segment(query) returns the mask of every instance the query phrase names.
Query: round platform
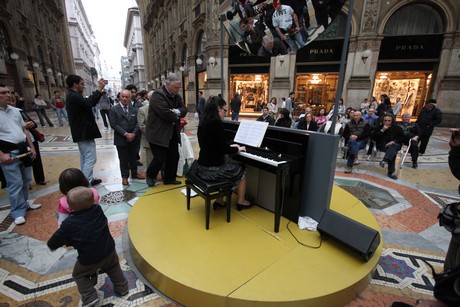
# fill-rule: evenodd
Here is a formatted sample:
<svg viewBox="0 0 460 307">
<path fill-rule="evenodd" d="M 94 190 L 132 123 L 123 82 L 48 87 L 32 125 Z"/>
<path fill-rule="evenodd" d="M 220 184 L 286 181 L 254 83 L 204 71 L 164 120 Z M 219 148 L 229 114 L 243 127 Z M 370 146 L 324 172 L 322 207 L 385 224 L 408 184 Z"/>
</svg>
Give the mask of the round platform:
<svg viewBox="0 0 460 307">
<path fill-rule="evenodd" d="M 273 213 L 257 206 L 243 211 L 237 211 L 234 203 L 230 223 L 226 222 L 225 210 L 211 211 L 210 230 L 205 230 L 205 213 L 204 200 L 198 196 L 192 199 L 190 211 L 186 210 L 186 198 L 181 192 L 184 186 L 176 188 L 160 185 L 146 192 L 135 204 L 128 219 L 128 231 L 131 244 L 131 253 L 135 264 L 146 279 L 163 294 L 181 304 L 189 306 L 243 306 L 250 305 L 329 306 L 346 304 L 362 292 L 369 283 L 373 270 L 376 266 L 382 250 L 381 243 L 368 263 L 329 239 L 321 241 L 318 233 L 299 229 L 296 224 L 282 218 L 279 233 L 273 233 Z M 373 215 L 360 201 L 344 190 L 334 186 L 331 207 L 335 211 L 379 231 L 378 225 Z"/>
</svg>

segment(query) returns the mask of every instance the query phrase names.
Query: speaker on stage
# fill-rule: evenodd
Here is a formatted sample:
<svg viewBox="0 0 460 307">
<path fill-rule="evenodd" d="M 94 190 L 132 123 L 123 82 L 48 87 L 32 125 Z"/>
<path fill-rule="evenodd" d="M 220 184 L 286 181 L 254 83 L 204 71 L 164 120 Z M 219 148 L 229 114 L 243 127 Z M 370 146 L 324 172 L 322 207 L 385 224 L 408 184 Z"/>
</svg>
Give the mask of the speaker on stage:
<svg viewBox="0 0 460 307">
<path fill-rule="evenodd" d="M 323 236 L 328 237 L 341 244 L 360 256 L 363 260 L 368 261 L 373 255 L 380 243 L 380 235 L 378 231 L 338 213 L 328 209 L 326 209 L 318 225 L 317 229 Z"/>
</svg>

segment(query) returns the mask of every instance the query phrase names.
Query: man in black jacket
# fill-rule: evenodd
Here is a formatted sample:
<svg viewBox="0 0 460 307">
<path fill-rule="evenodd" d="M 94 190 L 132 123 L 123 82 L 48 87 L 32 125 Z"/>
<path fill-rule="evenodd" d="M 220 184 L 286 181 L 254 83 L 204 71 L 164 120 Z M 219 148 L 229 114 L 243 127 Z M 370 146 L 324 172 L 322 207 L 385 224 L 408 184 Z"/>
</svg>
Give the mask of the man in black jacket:
<svg viewBox="0 0 460 307">
<path fill-rule="evenodd" d="M 114 144 L 117 149 L 123 185 L 129 185 L 128 179 L 131 170 L 131 178 L 136 179 L 146 179 L 143 175 L 139 174 L 137 170 L 137 159 L 138 153 L 136 139 L 141 137 L 137 119 L 137 110 L 130 103 L 131 94 L 129 90 L 123 90 L 120 94 L 120 103 L 110 109 L 109 116 L 110 125 L 114 131 Z"/>
<path fill-rule="evenodd" d="M 428 99 L 425 106 L 422 110 L 416 122 L 417 122 L 421 130 L 420 145 L 419 150 L 419 154 L 424 154 L 430 137 L 432 134 L 435 126 L 440 124 L 442 120 L 442 112 L 436 106 L 437 101 L 434 99 Z"/>
<path fill-rule="evenodd" d="M 92 109 L 99 101 L 102 95 L 102 90 L 108 82 L 102 78 L 98 81 L 97 89 L 89 98 L 84 98 L 83 95 L 85 84 L 84 80 L 79 75 L 69 75 L 66 79 L 68 90 L 66 108 L 68 115 L 72 138 L 78 145 L 80 156 L 80 168 L 92 186 L 102 183 L 102 180 L 93 178 L 93 168 L 97 160 L 95 138 L 102 138 L 93 114 Z"/>
<path fill-rule="evenodd" d="M 417 144 L 421 134 L 421 130 L 417 123 L 410 121 L 411 115 L 406 111 L 402 116 L 402 122 L 397 123 L 403 130 L 405 137 L 404 144 L 409 145 L 410 143 L 409 152 L 411 154 L 412 162 L 412 166 L 415 170 L 418 166 L 417 159 L 418 161 L 418 148 Z"/>
<path fill-rule="evenodd" d="M 395 163 L 397 154 L 399 150 L 400 150 L 405 138 L 402 128 L 395 123 L 394 118 L 392 114 L 388 114 L 383 116 L 382 123 L 377 130 L 373 133 L 372 137 L 376 142 L 376 146 L 379 151 L 385 152 L 384 158 L 381 160 L 379 164 L 383 169 L 387 163 L 388 165 L 388 177 L 397 181 L 398 177 L 394 174 L 395 170 Z"/>
<path fill-rule="evenodd" d="M 114 286 L 114 291 L 121 296 L 128 294 L 129 290 L 127 281 L 121 269 L 113 238 L 110 233 L 106 216 L 100 206 L 94 203 L 94 198 L 93 193 L 88 187 L 77 187 L 70 190 L 67 195 L 67 199 L 69 206 L 73 212 L 66 220 L 64 220 L 60 227 L 47 242 L 48 247 L 53 251 L 64 245 L 74 247 L 78 252 L 78 256 L 72 274 L 82 299 L 82 306 L 93 306 L 97 304 L 99 300 L 98 294 L 94 287 L 92 277 L 98 273 L 96 272 L 100 269 L 108 275 Z"/>
</svg>

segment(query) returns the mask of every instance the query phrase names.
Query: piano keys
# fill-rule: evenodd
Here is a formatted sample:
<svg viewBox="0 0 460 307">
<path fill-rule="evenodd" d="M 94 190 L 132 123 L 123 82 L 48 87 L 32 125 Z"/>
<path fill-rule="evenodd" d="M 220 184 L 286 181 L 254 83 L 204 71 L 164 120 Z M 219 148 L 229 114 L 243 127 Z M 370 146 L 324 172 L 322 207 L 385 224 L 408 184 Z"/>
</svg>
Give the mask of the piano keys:
<svg viewBox="0 0 460 307">
<path fill-rule="evenodd" d="M 283 216 L 297 223 L 299 214 L 302 190 L 302 184 L 304 172 L 304 168 L 308 146 L 309 134 L 307 131 L 273 126 L 268 126 L 261 147 L 256 147 L 246 146 L 247 152 L 232 156 L 232 159 L 246 164 L 247 168 L 247 180 L 248 178 L 247 196 L 255 198 L 255 202 L 260 206 L 275 213 L 274 220 L 274 231 L 278 233 L 279 229 L 280 217 Z M 223 121 L 227 139 L 233 140 L 240 123 L 234 121 Z"/>
</svg>

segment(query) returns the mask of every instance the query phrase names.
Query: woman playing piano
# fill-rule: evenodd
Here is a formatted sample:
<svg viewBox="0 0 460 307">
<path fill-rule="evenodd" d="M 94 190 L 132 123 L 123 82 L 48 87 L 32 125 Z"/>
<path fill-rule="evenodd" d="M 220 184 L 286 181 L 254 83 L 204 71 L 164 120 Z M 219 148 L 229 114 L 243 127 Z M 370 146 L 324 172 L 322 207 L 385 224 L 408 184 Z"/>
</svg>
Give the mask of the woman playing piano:
<svg viewBox="0 0 460 307">
<path fill-rule="evenodd" d="M 224 130 L 222 120 L 227 112 L 225 100 L 217 96 L 211 96 L 205 105 L 200 121 L 197 132 L 200 149 L 198 161 L 198 166 L 196 172 L 197 176 L 206 181 L 216 181 L 227 180 L 232 182 L 238 196 L 237 210 L 241 210 L 251 207 L 251 202 L 245 199 L 246 181 L 244 165 L 234 163 L 229 161 L 227 154 L 237 154 L 238 152 L 245 151 L 245 147 L 237 144 L 230 145 L 225 138 Z M 225 207 L 223 199 L 218 199 L 213 203 L 213 208 Z"/>
</svg>

